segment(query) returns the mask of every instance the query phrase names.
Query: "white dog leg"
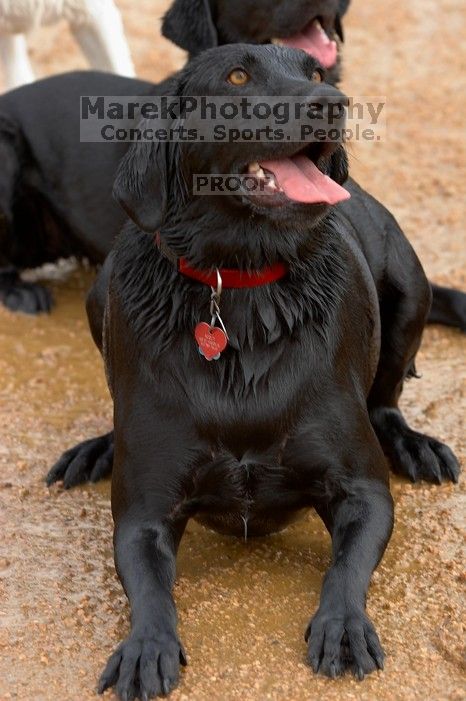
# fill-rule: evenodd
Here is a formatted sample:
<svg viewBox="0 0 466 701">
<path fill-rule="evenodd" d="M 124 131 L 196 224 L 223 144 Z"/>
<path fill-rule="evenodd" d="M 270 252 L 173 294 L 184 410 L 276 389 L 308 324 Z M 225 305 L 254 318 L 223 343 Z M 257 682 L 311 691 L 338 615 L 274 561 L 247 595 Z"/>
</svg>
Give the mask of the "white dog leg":
<svg viewBox="0 0 466 701">
<path fill-rule="evenodd" d="M 0 55 L 4 68 L 5 83 L 8 90 L 30 82 L 34 82 L 35 78 L 29 59 L 27 45 L 25 36 L 21 34 L 10 35 L 4 34 L 0 36 Z"/>
<path fill-rule="evenodd" d="M 120 12 L 111 0 L 107 2 L 89 3 L 89 14 L 90 20 L 85 24 L 73 25 L 71 29 L 82 50 L 92 67 L 101 70 L 108 71 L 127 76 L 134 77 L 135 72 L 128 45 L 125 36 Z"/>
</svg>

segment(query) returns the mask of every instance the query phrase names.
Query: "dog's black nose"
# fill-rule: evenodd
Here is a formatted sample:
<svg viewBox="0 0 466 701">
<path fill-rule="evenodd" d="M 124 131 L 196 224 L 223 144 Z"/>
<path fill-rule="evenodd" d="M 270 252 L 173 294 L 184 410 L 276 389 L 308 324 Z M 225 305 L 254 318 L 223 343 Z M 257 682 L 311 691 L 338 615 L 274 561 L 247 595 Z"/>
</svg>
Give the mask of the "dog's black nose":
<svg viewBox="0 0 466 701">
<path fill-rule="evenodd" d="M 309 102 L 320 104 L 324 107 L 327 107 L 333 105 L 340 108 L 343 113 L 345 109 L 349 104 L 349 98 L 339 90 L 333 86 L 323 83 L 319 83 L 309 91 L 308 89 Z"/>
<path fill-rule="evenodd" d="M 312 83 L 299 81 L 287 94 L 301 104 L 314 105 L 320 105 L 324 110 L 332 112 L 332 110 L 329 110 L 330 106 L 334 107 L 333 112 L 338 113 L 344 114 L 346 108 L 349 104 L 349 98 L 343 93 L 335 87 L 325 83 Z"/>
<path fill-rule="evenodd" d="M 299 116 L 299 120 L 307 135 L 312 134 L 320 141 L 343 141 L 343 131 L 346 125 L 346 109 L 349 104 L 348 97 L 332 86 L 320 83 L 314 86 L 307 86 L 306 93 L 296 94 L 291 98 L 299 104 L 298 112 L 296 111 L 297 105 L 295 105 L 295 116 Z"/>
</svg>

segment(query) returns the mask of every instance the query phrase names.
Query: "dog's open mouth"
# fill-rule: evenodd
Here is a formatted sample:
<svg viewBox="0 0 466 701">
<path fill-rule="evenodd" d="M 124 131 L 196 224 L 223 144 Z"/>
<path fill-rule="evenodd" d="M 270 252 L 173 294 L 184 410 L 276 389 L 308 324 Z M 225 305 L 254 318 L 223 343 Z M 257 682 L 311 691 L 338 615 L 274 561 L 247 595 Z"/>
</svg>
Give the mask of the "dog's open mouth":
<svg viewBox="0 0 466 701">
<path fill-rule="evenodd" d="M 350 198 L 350 193 L 320 170 L 316 163 L 311 157 L 311 150 L 307 148 L 290 157 L 284 157 L 273 160 L 262 160 L 248 164 L 247 173 L 256 178 L 259 183 L 263 183 L 261 199 L 264 205 L 275 205 L 281 202 L 285 204 L 287 200 L 300 203 L 333 205 Z"/>
<path fill-rule="evenodd" d="M 319 18 L 314 18 L 311 22 L 306 25 L 303 30 L 289 37 L 283 38 L 272 39 L 272 43 L 293 48 L 301 49 L 318 60 L 324 68 L 329 68 L 335 65 L 337 60 L 338 52 L 337 42 L 329 37 L 328 33 L 323 27 Z"/>
</svg>

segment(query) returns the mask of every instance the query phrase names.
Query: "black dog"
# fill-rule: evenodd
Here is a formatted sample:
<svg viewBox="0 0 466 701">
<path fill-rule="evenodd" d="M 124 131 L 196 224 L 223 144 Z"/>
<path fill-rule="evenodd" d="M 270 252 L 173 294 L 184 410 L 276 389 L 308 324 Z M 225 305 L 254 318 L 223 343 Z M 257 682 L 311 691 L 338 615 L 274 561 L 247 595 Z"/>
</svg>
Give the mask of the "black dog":
<svg viewBox="0 0 466 701">
<path fill-rule="evenodd" d="M 187 661 L 176 628 L 176 610 L 172 595 L 177 547 L 190 516 L 224 533 L 260 535 L 285 527 L 301 509 L 315 507 L 332 535 L 334 561 L 324 580 L 320 605 L 307 630 L 309 660 L 314 670 L 335 677 L 349 668 L 360 678 L 383 665 L 384 655 L 377 635 L 364 609 L 371 574 L 382 556 L 392 531 L 393 509 L 386 462 L 374 426 L 389 453 L 404 454 L 407 462 L 396 466 L 419 477 L 457 480 L 458 464 L 448 447 L 409 429 L 397 406 L 404 379 L 414 372 L 414 360 L 430 304 L 430 288 L 414 251 L 401 233 L 375 239 L 371 225 L 357 231 L 342 209 L 328 204 L 344 198 L 347 163 L 343 147 L 334 144 L 272 143 L 152 143 L 132 145 L 122 162 L 115 184 L 115 196 L 136 224 L 127 225 L 102 270 L 88 300 L 91 329 L 103 355 L 114 403 L 115 455 L 112 488 L 116 568 L 131 604 L 131 633 L 109 659 L 98 689 L 114 686 L 122 699 L 168 693 L 179 681 L 179 666 Z M 297 50 L 237 45 L 213 49 L 193 60 L 172 85 L 178 95 L 266 95 L 277 91 L 322 101 L 345 98 L 333 87 L 316 83 L 319 71 L 314 59 Z M 192 197 L 192 174 L 257 172 L 257 162 L 274 176 L 274 189 L 267 195 Z M 218 360 L 206 360 L 225 346 L 221 331 L 209 331 L 211 291 L 207 283 L 217 286 L 216 267 L 225 284 L 219 307 L 230 340 Z M 305 198 L 296 193 L 310 182 L 322 195 Z M 291 167 L 298 171 L 292 187 L 281 178 Z M 239 89 L 232 75 L 239 69 L 245 79 Z"/>
<path fill-rule="evenodd" d="M 331 1 L 325 4 L 325 14 L 320 2 L 298 3 L 300 14 L 296 14 L 297 5 L 289 2 L 270 4 L 269 0 L 245 4 L 249 21 L 244 23 L 235 3 L 216 1 L 209 4 L 203 0 L 176 0 L 164 21 L 163 30 L 166 35 L 194 54 L 218 41 L 233 40 L 251 35 L 259 42 L 267 36 L 292 36 L 297 26 L 306 27 L 319 16 L 325 26 L 329 27 L 329 39 L 339 32 L 342 36 L 341 19 L 348 3 L 343 3 L 337 11 Z M 126 144 L 80 144 L 86 155 L 85 161 L 99 168 L 98 177 L 90 177 L 85 201 L 76 200 L 82 195 L 79 188 L 75 193 L 73 202 L 69 209 L 78 213 L 84 208 L 95 215 L 92 231 L 100 231 L 94 242 L 101 245 L 98 260 L 108 250 L 123 216 L 110 201 L 108 194 L 110 172 L 115 165 L 112 161 L 125 150 Z M 379 242 L 388 235 L 395 240 L 404 240 L 404 235 L 396 221 L 386 208 L 364 191 L 350 177 L 345 185 L 352 195 L 351 200 L 339 204 L 337 208 L 357 232 L 364 232 L 364 251 L 376 271 L 384 268 L 384 254 Z M 113 437 L 111 433 L 84 442 L 66 452 L 49 473 L 49 483 L 61 479 L 67 488 L 88 480 L 97 481 L 111 472 L 113 455 Z M 403 441 L 399 441 L 394 451 L 393 442 L 384 440 L 384 434 L 390 431 L 385 419 L 378 431 L 383 444 L 390 447 L 389 454 L 394 470 L 414 481 L 423 479 L 438 481 L 442 479 L 442 470 L 433 458 L 429 471 L 420 471 L 412 457 L 416 450 L 417 436 L 404 426 Z M 466 329 L 466 297 L 463 293 L 433 285 L 433 302 L 428 321 L 455 325 Z M 409 294 L 409 281 L 404 280 L 391 289 L 387 287 L 379 292 L 385 316 L 392 314 L 389 309 Z M 67 105 L 77 102 L 78 89 L 83 90 L 84 74 L 74 75 L 74 94 L 71 100 L 68 89 L 73 80 L 70 75 L 51 80 L 60 81 L 62 95 L 68 95 Z M 386 351 L 387 358 L 392 355 L 398 376 L 402 372 L 405 358 L 400 361 L 388 344 Z M 97 95 L 99 83 L 104 80 L 102 75 L 92 74 L 92 88 Z M 157 88 L 158 94 L 170 90 L 170 80 Z M 152 88 L 147 84 L 141 84 L 142 95 Z M 136 81 L 121 79 L 127 87 Z M 47 80 L 51 88 L 56 92 L 58 86 Z M 91 154 L 95 148 L 99 156 L 93 160 Z M 79 160 L 74 163 L 73 172 L 79 169 Z M 261 34 L 254 34 L 254 27 L 260 27 Z M 78 226 L 81 220 L 76 216 L 74 224 Z M 404 273 L 400 269 L 399 276 L 403 279 Z M 392 316 L 397 317 L 397 309 Z"/>
<path fill-rule="evenodd" d="M 340 67 L 338 43 L 344 39 L 342 21 L 351 0 L 243 0 L 233 3 L 228 0 L 176 0 L 164 17 L 162 28 L 163 35 L 190 53 L 192 57 L 211 47 L 233 43 L 245 43 L 264 44 L 275 43 L 303 49 L 318 60 L 327 69 L 327 80 L 335 84 L 340 78 Z"/>
<path fill-rule="evenodd" d="M 80 95 L 152 95 L 159 89 L 163 92 L 165 86 L 103 73 L 90 71 L 65 74 L 28 85 L 0 96 L 0 151 L 2 166 L 0 177 L 0 300 L 10 309 L 31 313 L 48 310 L 51 304 L 50 294 L 39 285 L 22 282 L 17 271 L 69 256 L 88 257 L 93 263 L 103 262 L 124 220 L 121 208 L 112 200 L 111 191 L 118 162 L 126 152 L 128 143 L 80 143 Z"/>
<path fill-rule="evenodd" d="M 24 87 L 0 97 L 0 151 L 3 167 L 0 177 L 0 301 L 11 309 L 32 313 L 50 310 L 51 296 L 42 286 L 21 281 L 18 271 L 71 255 L 88 257 L 95 264 L 103 261 L 124 221 L 122 211 L 111 198 L 110 193 L 117 165 L 127 148 L 125 143 L 90 144 L 80 142 L 78 117 L 80 95 L 139 95 L 160 94 L 168 89 L 165 83 L 155 86 L 146 82 L 93 72 L 67 74 Z M 207 48 L 228 42 L 266 43 L 277 40 L 316 54 L 327 67 L 328 81 L 338 82 L 340 70 L 336 44 L 343 39 L 342 18 L 349 4 L 348 0 L 245 0 L 233 3 L 229 0 L 176 0 L 164 19 L 163 33 L 193 55 Z M 429 321 L 466 329 L 466 294 L 433 285 L 433 304 Z M 382 206 L 360 190 L 359 203 L 371 207 L 376 227 L 380 219 L 388 222 L 390 216 Z M 390 228 L 398 229 L 397 222 L 390 220 Z M 359 209 L 352 215 L 358 219 L 363 215 Z M 353 199 L 348 205 L 349 211 L 356 207 Z"/>
</svg>

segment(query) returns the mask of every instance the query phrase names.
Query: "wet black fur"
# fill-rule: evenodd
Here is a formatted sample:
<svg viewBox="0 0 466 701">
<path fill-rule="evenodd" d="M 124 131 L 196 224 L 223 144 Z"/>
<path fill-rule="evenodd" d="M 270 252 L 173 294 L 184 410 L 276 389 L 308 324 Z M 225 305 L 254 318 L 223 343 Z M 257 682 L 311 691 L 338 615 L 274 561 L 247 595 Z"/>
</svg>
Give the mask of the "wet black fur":
<svg viewBox="0 0 466 701">
<path fill-rule="evenodd" d="M 397 470 L 416 479 L 457 480 L 458 464 L 448 447 L 408 428 L 397 404 L 403 381 L 411 373 L 430 302 L 430 289 L 417 258 L 402 234 L 392 235 L 389 218 L 382 234 L 375 234 L 370 221 L 366 229 L 343 208 L 289 204 L 277 213 L 238 197 L 192 197 L 189 184 L 200 163 L 230 172 L 242 162 L 295 154 L 301 145 L 240 144 L 144 145 L 133 146 L 120 164 L 114 194 L 134 221 L 125 227 L 88 297 L 88 311 L 92 333 L 103 354 L 114 405 L 115 430 L 112 504 L 116 568 L 131 604 L 131 632 L 108 661 L 98 690 L 114 686 L 121 699 L 166 694 L 177 684 L 185 655 L 176 630 L 176 608 L 172 597 L 177 549 L 188 519 L 193 517 L 222 532 L 247 537 L 280 530 L 307 508 L 315 507 L 332 535 L 333 557 L 323 584 L 320 606 L 307 628 L 308 660 L 314 670 L 335 678 L 349 668 L 360 678 L 383 666 L 384 652 L 364 608 L 369 581 L 391 535 L 393 516 L 387 465 L 380 442 Z M 208 320 L 209 288 L 180 275 L 154 244 L 155 228 L 169 246 L 203 268 L 233 264 L 243 269 L 286 260 L 290 273 L 277 283 L 248 290 L 224 290 L 220 307 L 232 343 L 218 361 L 208 362 L 198 354 L 192 331 L 197 321 Z M 268 81 L 287 91 L 291 74 L 300 82 L 302 95 L 311 95 L 313 61 L 300 52 L 240 45 L 210 50 L 192 61 L 178 78 L 178 93 L 217 94 L 226 67 L 247 64 L 267 95 Z M 319 166 L 340 182 L 346 179 L 346 158 L 341 146 L 319 161 Z M 83 479 L 79 465 L 65 457 L 49 474 L 49 483 L 64 477 L 66 487 Z M 366 196 L 352 183 L 354 199 Z M 368 203 L 368 213 L 377 212 L 377 204 Z"/>
</svg>

